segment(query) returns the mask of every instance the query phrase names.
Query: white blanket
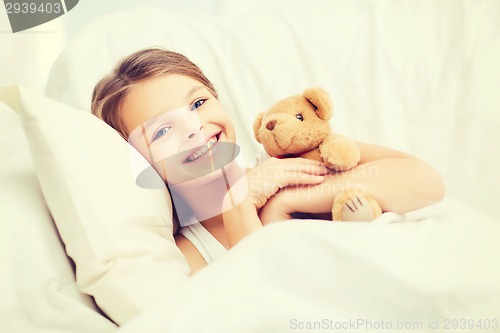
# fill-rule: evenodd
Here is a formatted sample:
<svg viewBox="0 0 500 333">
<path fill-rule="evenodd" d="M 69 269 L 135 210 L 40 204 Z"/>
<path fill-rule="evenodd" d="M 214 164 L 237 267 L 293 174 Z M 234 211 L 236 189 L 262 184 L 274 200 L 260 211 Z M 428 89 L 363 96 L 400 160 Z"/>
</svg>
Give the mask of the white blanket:
<svg viewBox="0 0 500 333">
<path fill-rule="evenodd" d="M 179 290 L 161 306 L 140 316 L 120 329 L 119 333 L 148 332 L 278 332 L 334 330 L 345 331 L 388 329 L 403 330 L 441 331 L 455 319 L 474 320 L 475 325 L 491 325 L 500 319 L 500 248 L 500 224 L 458 203 L 448 200 L 441 204 L 404 215 L 386 214 L 372 223 L 334 223 L 322 221 L 294 220 L 266 226 L 237 245 L 223 258 L 196 274 L 184 288 Z M 498 327 L 487 331 L 500 331 Z"/>
</svg>

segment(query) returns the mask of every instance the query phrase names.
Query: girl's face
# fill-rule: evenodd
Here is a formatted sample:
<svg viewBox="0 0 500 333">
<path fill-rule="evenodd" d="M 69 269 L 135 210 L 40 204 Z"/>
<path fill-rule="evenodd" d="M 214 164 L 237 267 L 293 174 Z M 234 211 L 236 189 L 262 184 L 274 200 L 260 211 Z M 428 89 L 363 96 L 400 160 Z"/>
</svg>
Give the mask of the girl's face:
<svg viewBox="0 0 500 333">
<path fill-rule="evenodd" d="M 197 178 L 213 171 L 219 167 L 227 164 L 234 159 L 235 147 L 235 131 L 228 115 L 218 101 L 203 84 L 196 80 L 186 76 L 175 74 L 169 74 L 143 80 L 130 89 L 121 106 L 121 112 L 129 137 L 130 144 L 136 148 L 168 183 L 174 184 L 183 182 Z"/>
</svg>

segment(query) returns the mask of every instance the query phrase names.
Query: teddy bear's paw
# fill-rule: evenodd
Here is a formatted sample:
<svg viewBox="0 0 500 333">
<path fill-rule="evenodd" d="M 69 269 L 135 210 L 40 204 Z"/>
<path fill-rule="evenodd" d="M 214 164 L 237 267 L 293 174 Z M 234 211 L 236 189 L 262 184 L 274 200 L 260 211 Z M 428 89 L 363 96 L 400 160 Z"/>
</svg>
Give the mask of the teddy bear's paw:
<svg viewBox="0 0 500 333">
<path fill-rule="evenodd" d="M 346 191 L 336 197 L 332 211 L 332 218 L 336 221 L 371 221 L 380 215 L 381 215 L 382 211 L 377 201 L 372 196 L 355 191 Z"/>
<path fill-rule="evenodd" d="M 338 138 L 325 143 L 319 147 L 321 156 L 326 166 L 331 169 L 335 171 L 345 171 L 350 169 L 356 166 L 360 159 L 360 153 L 359 149 L 355 143 L 348 139 Z"/>
<path fill-rule="evenodd" d="M 347 159 L 340 156 L 334 155 L 336 154 L 332 154 L 327 157 L 323 159 L 325 166 L 332 170 L 339 172 L 348 170 L 355 167 L 358 163 L 359 160 L 355 158 L 351 159 Z"/>
</svg>

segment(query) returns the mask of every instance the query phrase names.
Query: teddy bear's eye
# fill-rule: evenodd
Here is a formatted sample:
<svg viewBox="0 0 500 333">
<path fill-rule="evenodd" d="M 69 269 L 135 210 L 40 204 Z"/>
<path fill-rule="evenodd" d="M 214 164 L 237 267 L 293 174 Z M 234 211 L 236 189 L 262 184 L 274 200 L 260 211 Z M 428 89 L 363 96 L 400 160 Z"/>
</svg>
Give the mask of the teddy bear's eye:
<svg viewBox="0 0 500 333">
<path fill-rule="evenodd" d="M 298 120 L 303 121 L 304 119 L 302 115 L 303 114 L 298 113 L 300 114 L 296 114 L 295 116 Z"/>
</svg>

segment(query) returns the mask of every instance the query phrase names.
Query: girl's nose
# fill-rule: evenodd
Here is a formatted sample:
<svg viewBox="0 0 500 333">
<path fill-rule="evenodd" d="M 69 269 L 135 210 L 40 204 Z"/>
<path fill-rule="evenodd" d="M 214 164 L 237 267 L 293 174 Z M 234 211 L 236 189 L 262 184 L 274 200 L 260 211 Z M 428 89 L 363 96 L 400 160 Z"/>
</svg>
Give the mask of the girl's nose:
<svg viewBox="0 0 500 333">
<path fill-rule="evenodd" d="M 203 127 L 204 126 L 201 126 L 198 131 L 193 132 L 188 135 L 188 139 L 191 139 L 196 136 L 196 134 L 200 133 L 202 131 Z"/>
</svg>

